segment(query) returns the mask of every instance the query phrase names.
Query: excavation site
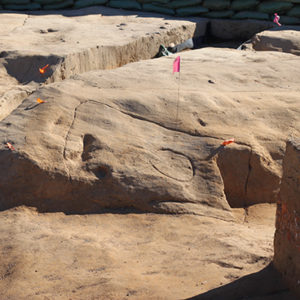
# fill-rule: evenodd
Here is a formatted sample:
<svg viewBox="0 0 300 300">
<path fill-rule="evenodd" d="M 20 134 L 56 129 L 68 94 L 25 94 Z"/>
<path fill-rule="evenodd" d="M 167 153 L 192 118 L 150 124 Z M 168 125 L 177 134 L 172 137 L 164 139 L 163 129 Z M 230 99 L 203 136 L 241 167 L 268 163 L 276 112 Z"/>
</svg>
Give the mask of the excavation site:
<svg viewBox="0 0 300 300">
<path fill-rule="evenodd" d="M 68 300 L 117 299 L 154 300 L 158 299 L 239 300 L 300 300 L 300 49 L 300 5 L 292 1 L 279 2 L 255 1 L 257 12 L 239 20 L 239 0 L 107 1 L 0 0 L 0 300 Z M 275 12 L 270 3 L 281 5 Z"/>
</svg>

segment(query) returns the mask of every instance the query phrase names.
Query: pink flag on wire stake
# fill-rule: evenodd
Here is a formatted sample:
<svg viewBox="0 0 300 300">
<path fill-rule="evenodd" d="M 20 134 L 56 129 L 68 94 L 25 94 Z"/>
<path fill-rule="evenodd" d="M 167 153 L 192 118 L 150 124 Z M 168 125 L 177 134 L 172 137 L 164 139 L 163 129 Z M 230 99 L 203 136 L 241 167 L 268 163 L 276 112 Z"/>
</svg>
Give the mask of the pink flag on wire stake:
<svg viewBox="0 0 300 300">
<path fill-rule="evenodd" d="M 280 16 L 276 13 L 274 13 L 274 18 L 273 22 L 277 24 L 278 26 L 282 26 L 279 22 Z"/>
<path fill-rule="evenodd" d="M 180 56 L 177 56 L 173 63 L 173 73 L 178 72 L 180 72 Z"/>
</svg>

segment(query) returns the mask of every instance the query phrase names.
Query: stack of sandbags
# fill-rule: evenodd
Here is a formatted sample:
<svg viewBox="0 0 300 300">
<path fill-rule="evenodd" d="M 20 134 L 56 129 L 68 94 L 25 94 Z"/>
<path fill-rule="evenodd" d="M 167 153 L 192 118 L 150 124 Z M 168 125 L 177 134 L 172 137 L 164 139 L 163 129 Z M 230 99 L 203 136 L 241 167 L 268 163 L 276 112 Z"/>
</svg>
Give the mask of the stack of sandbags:
<svg viewBox="0 0 300 300">
<path fill-rule="evenodd" d="M 33 2 L 38 4 L 42 6 L 42 9 L 47 10 L 52 10 L 68 8 L 73 6 L 74 5 L 74 1 L 72 0 L 32 0 Z"/>
<path fill-rule="evenodd" d="M 284 24 L 300 24 L 300 19 L 295 18 L 287 16 L 290 10 L 292 10 L 295 5 L 296 0 L 288 1 L 269 1 L 247 0 L 232 0 L 231 5 L 231 9 L 235 11 L 235 13 L 232 17 L 232 19 L 251 19 L 268 20 L 272 20 L 274 13 L 278 13 L 281 17 L 280 21 Z"/>
<path fill-rule="evenodd" d="M 231 4 L 231 9 L 236 12 L 235 13 L 232 17 L 234 19 L 252 19 L 267 20 L 269 19 L 269 15 L 267 13 L 258 11 L 257 8 L 261 1 L 255 0 L 233 0 Z"/>
<path fill-rule="evenodd" d="M 170 1 L 168 0 L 158 0 L 154 1 L 144 0 L 138 0 L 142 5 L 142 10 L 145 11 L 160 13 L 164 14 L 173 15 L 175 14 L 175 10 L 171 7 L 168 5 Z"/>
<path fill-rule="evenodd" d="M 271 21 L 273 19 L 274 13 L 280 14 L 282 24 L 300 24 L 300 0 L 268 0 L 264 1 L 260 0 L 157 0 L 153 1 L 149 0 L 135 0 L 142 5 L 142 10 L 184 17 L 189 16 L 198 16 L 212 18 L 250 19 L 267 20 Z"/>
<path fill-rule="evenodd" d="M 300 24 L 300 2 L 299 0 L 295 0 L 292 2 L 295 2 L 294 6 L 287 12 L 286 16 L 282 16 L 282 22 L 286 24 Z M 299 4 L 296 4 L 297 3 Z"/>
<path fill-rule="evenodd" d="M 32 2 L 31 0 L 1 0 L 0 3 L 1 5 L 2 3 L 3 8 L 7 10 L 36 10 L 41 9 L 41 8 L 40 4 Z"/>
<path fill-rule="evenodd" d="M 230 9 L 231 1 L 229 0 L 204 0 L 203 3 L 203 5 L 204 7 L 209 9 L 209 12 L 204 14 L 205 17 L 214 18 L 230 18 L 234 13 L 235 12 Z"/>
<path fill-rule="evenodd" d="M 185 0 L 187 1 L 181 0 L 173 0 L 175 1 L 171 1 L 168 5 L 173 9 L 175 9 L 176 15 L 181 16 L 200 15 L 209 11 L 208 9 L 203 7 L 201 4 L 204 1 L 200 0 Z"/>
<path fill-rule="evenodd" d="M 69 8 L 82 8 L 95 5 L 105 5 L 109 7 L 132 10 L 139 10 L 182 17 L 193 16 L 197 16 L 209 18 L 226 18 L 242 20 L 243 19 L 255 19 L 272 21 L 275 13 L 280 15 L 280 22 L 283 24 L 300 24 L 300 0 L 153 0 L 64 0 L 0 0 L 0 10 L 2 5 L 4 9 L 17 10 L 34 10 L 38 9 L 53 10 Z"/>
<path fill-rule="evenodd" d="M 112 0 L 107 3 L 107 6 L 115 8 L 119 8 L 133 10 L 141 10 L 142 6 L 141 5 L 138 1 L 132 0 Z"/>
<path fill-rule="evenodd" d="M 234 14 L 229 9 L 231 0 L 158 0 L 154 1 L 144 0 L 136 0 L 142 3 L 142 9 L 145 11 L 150 11 L 154 12 L 180 16 L 198 16 L 200 15 L 204 17 L 229 17 Z"/>
<path fill-rule="evenodd" d="M 109 1 L 107 0 L 79 0 L 75 1 L 75 3 L 73 7 L 76 8 L 81 8 L 97 5 L 104 5 Z"/>
<path fill-rule="evenodd" d="M 0 5 L 2 4 L 3 8 L 9 10 L 37 10 L 42 9 L 49 10 L 53 10 L 66 8 L 73 7 L 74 3 L 74 0 L 0 0 Z"/>
</svg>

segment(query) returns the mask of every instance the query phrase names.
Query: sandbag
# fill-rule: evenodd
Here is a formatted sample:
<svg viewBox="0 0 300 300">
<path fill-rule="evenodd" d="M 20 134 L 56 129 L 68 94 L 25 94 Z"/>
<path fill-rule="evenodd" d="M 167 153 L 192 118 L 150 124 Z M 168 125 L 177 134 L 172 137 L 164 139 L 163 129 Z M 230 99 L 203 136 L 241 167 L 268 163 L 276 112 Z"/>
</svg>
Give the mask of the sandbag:
<svg viewBox="0 0 300 300">
<path fill-rule="evenodd" d="M 44 4 L 43 9 L 48 10 L 52 10 L 61 9 L 73 6 L 74 2 L 73 0 L 67 0 L 57 3 L 45 5 Z"/>
<path fill-rule="evenodd" d="M 269 17 L 269 15 L 265 13 L 252 11 L 241 11 L 243 12 L 239 12 L 232 16 L 231 19 L 253 19 L 266 20 L 270 20 Z"/>
<path fill-rule="evenodd" d="M 150 0 L 152 1 L 146 0 L 138 0 L 139 2 L 144 3 L 152 3 L 153 5 L 160 4 L 165 4 L 171 1 L 169 0 L 154 0 L 156 1 Z"/>
<path fill-rule="evenodd" d="M 31 3 L 27 4 L 10 4 L 4 5 L 4 8 L 8 10 L 12 10 L 21 11 L 28 10 L 32 11 L 33 10 L 37 10 L 41 9 L 41 5 L 37 3 Z"/>
<path fill-rule="evenodd" d="M 202 2 L 202 0 L 174 0 L 176 1 L 172 1 L 166 5 L 169 7 L 175 9 L 183 7 L 194 6 L 198 4 L 201 4 Z"/>
<path fill-rule="evenodd" d="M 58 3 L 64 1 L 62 0 L 32 0 L 35 2 L 43 5 L 50 4 Z"/>
<path fill-rule="evenodd" d="M 176 15 L 183 17 L 185 16 L 200 15 L 209 11 L 208 9 L 202 6 L 194 6 L 192 7 L 188 7 L 180 8 L 176 10 Z"/>
<path fill-rule="evenodd" d="M 300 5 L 295 5 L 287 14 L 287 16 L 296 17 L 300 17 Z"/>
<path fill-rule="evenodd" d="M 292 8 L 293 6 L 293 4 L 288 2 L 263 2 L 258 6 L 257 10 L 260 12 L 272 14 L 277 13 L 281 13 L 286 12 Z"/>
<path fill-rule="evenodd" d="M 203 14 L 203 17 L 214 18 L 229 18 L 233 16 L 234 15 L 234 11 L 230 10 L 225 10 L 227 11 L 213 11 Z"/>
<path fill-rule="evenodd" d="M 300 24 L 300 18 L 286 16 L 282 16 L 281 15 L 280 20 L 279 22 L 283 24 L 291 25 L 295 25 Z"/>
<path fill-rule="evenodd" d="M 250 10 L 256 7 L 260 2 L 257 0 L 234 0 L 233 2 L 232 0 L 231 7 L 229 7 L 233 10 L 237 11 Z"/>
<path fill-rule="evenodd" d="M 80 0 L 76 1 L 73 7 L 76 8 L 82 8 L 95 5 L 102 5 L 107 3 L 109 1 L 107 0 Z"/>
<path fill-rule="evenodd" d="M 230 6 L 230 0 L 206 0 L 203 2 L 203 6 L 209 9 L 214 10 L 225 10 L 229 8 Z"/>
<path fill-rule="evenodd" d="M 141 8 L 141 4 L 134 0 L 112 0 L 108 2 L 107 6 L 115 8 L 131 9 L 136 10 L 140 10 Z"/>
<path fill-rule="evenodd" d="M 0 2 L 2 4 L 7 4 L 11 5 L 18 4 L 29 4 L 30 2 L 30 0 L 3 0 L 1 1 Z"/>
<path fill-rule="evenodd" d="M 174 15 L 175 13 L 175 11 L 173 9 L 161 6 L 150 4 L 143 4 L 143 10 L 147 11 L 160 13 L 170 15 Z"/>
</svg>

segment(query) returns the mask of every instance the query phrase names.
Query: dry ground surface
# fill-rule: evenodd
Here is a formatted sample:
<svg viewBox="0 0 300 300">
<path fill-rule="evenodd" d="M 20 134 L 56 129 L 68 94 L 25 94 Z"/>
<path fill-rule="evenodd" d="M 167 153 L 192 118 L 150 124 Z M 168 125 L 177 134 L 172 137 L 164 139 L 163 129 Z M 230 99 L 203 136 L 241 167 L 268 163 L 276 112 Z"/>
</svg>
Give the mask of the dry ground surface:
<svg viewBox="0 0 300 300">
<path fill-rule="evenodd" d="M 22 207 L 2 212 L 0 216 L 1 242 L 0 246 L 1 256 L 1 299 L 183 299 L 198 295 L 227 284 L 247 275 L 258 272 L 266 267 L 272 259 L 275 209 L 274 205 L 262 204 L 250 208 L 248 214 L 244 216 L 244 210 L 236 210 L 236 222 L 228 222 L 205 217 L 193 216 L 180 216 L 148 214 L 65 215 L 61 213 L 38 214 L 34 209 Z M 247 296 L 251 296 L 255 299 L 293 299 L 279 282 L 276 273 L 269 272 L 266 277 L 258 275 L 258 279 L 243 279 L 240 290 L 235 287 L 235 295 L 226 290 L 211 298 L 202 294 L 198 299 L 242 299 Z M 276 292 L 280 297 L 276 298 Z"/>
<path fill-rule="evenodd" d="M 204 27 L 207 21 L 201 21 L 200 29 L 193 22 L 130 14 L 121 17 L 115 10 L 105 10 L 103 14 L 87 14 L 83 16 L 2 14 L 0 20 L 9 25 L 1 27 L 0 56 L 0 162 L 0 208 L 7 208 L 0 213 L 0 299 L 62 300 L 67 299 L 158 299 L 243 300 L 295 300 L 272 268 L 275 204 L 256 204 L 244 209 L 245 205 L 266 201 L 271 202 L 276 198 L 286 137 L 299 129 L 299 61 L 297 56 L 287 53 L 242 51 L 210 48 L 183 54 L 181 110 L 179 122 L 175 124 L 177 83 L 171 72 L 173 57 L 131 64 L 117 70 L 104 71 L 135 61 L 153 57 L 160 43 L 179 42 Z M 100 184 L 112 184 L 101 179 L 102 173 L 92 172 L 92 166 L 101 163 L 111 166 L 115 186 L 124 188 L 116 192 L 124 196 L 124 205 L 134 207 L 140 211 L 121 210 L 116 200 L 110 212 L 95 213 L 101 204 L 113 202 L 114 191 L 106 190 L 110 197 L 97 198 Z M 205 158 L 226 138 L 236 136 L 237 143 L 211 160 Z M 92 123 L 96 144 L 86 147 L 83 136 L 90 133 Z M 51 65 L 48 75 L 42 78 L 36 71 L 49 61 Z M 10 152 L 4 145 L 10 139 L 18 151 Z M 172 154 L 160 157 L 156 151 L 167 148 Z M 36 97 L 49 101 L 37 108 Z M 227 200 L 240 207 L 230 210 Z M 47 189 L 52 183 L 62 190 Z M 264 181 L 267 187 L 264 191 L 259 184 Z M 77 215 L 70 208 L 75 202 Z M 155 158 L 154 168 L 148 163 Z M 71 185 L 73 195 L 67 192 Z M 29 208 L 35 204 L 40 209 Z M 146 200 L 140 204 L 143 194 Z"/>
</svg>

